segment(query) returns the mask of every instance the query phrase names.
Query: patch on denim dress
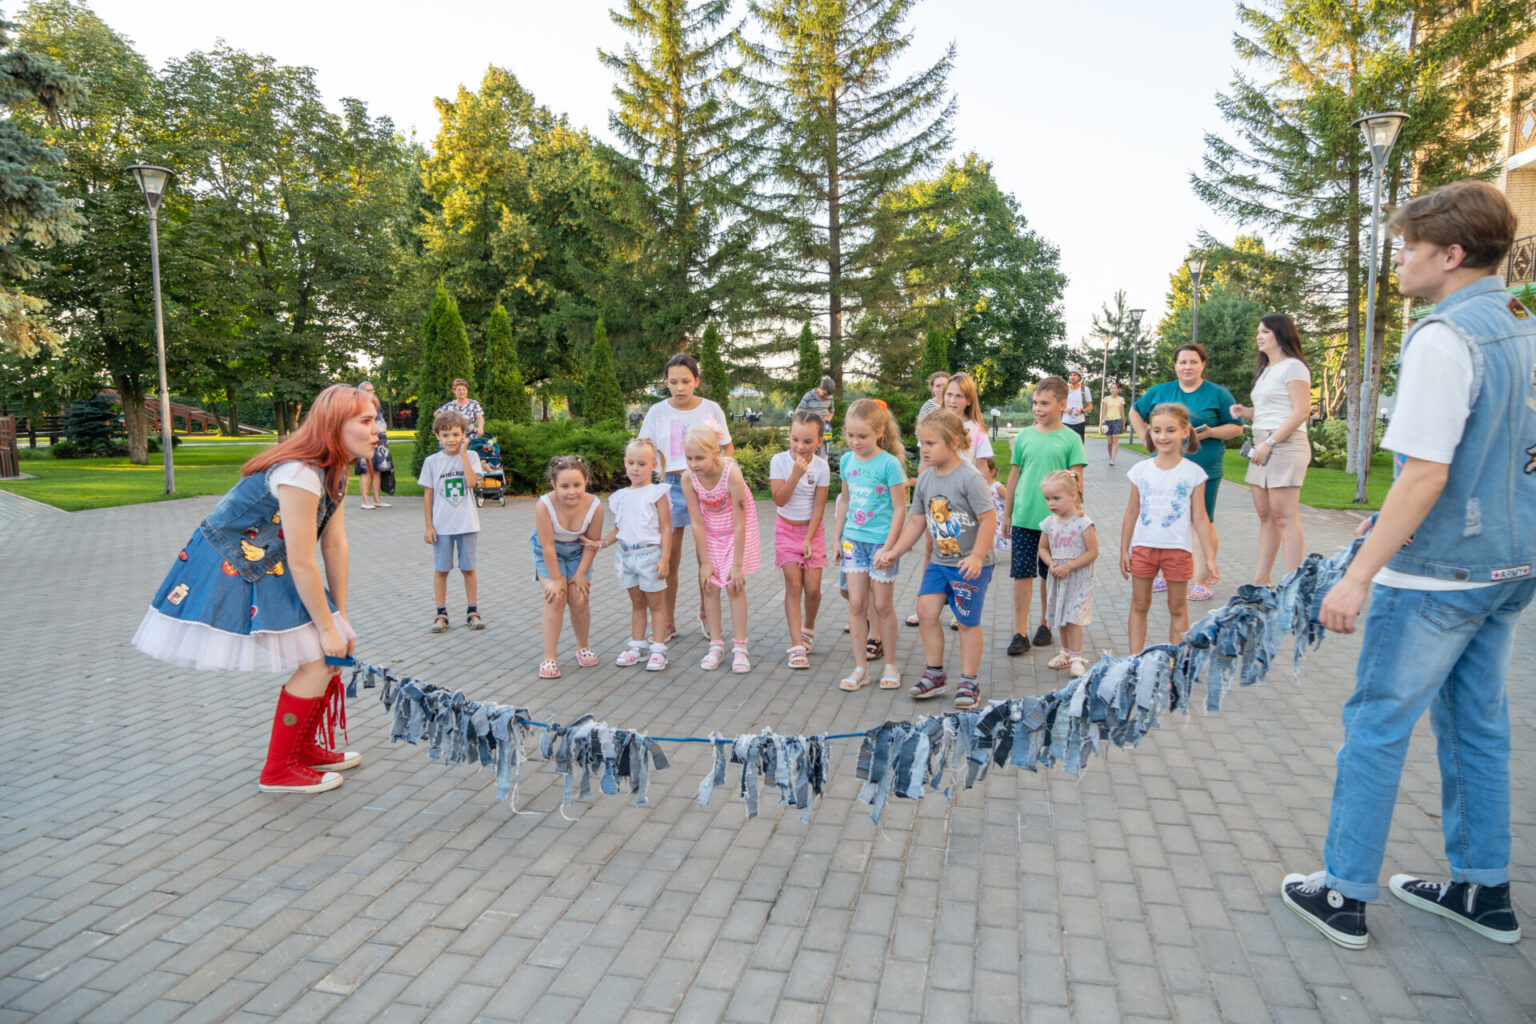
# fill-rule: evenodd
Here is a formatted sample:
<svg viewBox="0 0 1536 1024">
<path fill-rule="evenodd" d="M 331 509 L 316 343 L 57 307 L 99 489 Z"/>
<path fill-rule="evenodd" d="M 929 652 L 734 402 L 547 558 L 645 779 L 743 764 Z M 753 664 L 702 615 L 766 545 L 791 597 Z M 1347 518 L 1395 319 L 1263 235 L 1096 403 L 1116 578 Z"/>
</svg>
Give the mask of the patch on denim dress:
<svg viewBox="0 0 1536 1024">
<path fill-rule="evenodd" d="M 1504 581 L 1526 577 L 1531 574 L 1531 565 L 1524 565 L 1490 571 L 1489 578 L 1494 581 Z"/>
</svg>

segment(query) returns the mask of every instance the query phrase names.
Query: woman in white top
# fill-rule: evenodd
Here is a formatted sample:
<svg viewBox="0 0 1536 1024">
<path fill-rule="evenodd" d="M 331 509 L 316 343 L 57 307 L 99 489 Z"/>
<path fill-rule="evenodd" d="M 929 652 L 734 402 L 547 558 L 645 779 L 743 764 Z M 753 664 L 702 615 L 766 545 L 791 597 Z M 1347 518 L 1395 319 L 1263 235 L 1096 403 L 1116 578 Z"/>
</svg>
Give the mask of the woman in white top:
<svg viewBox="0 0 1536 1024">
<path fill-rule="evenodd" d="M 683 441 L 694 424 L 709 422 L 715 426 L 723 457 L 730 457 L 734 451 L 725 414 L 718 403 L 694 394 L 701 382 L 697 361 L 690 355 L 678 353 L 667 362 L 664 380 L 671 394 L 670 399 L 653 404 L 645 415 L 638 436 L 652 441 L 660 456 L 664 479 L 669 485 L 672 542 L 669 551 L 669 571 L 666 578 L 665 606 L 667 635 L 651 638 L 658 643 L 667 643 L 679 635 L 675 625 L 679 568 L 684 534 L 689 532 L 690 520 L 682 484 L 682 474 L 686 467 Z M 700 579 L 700 617 L 703 618 L 703 575 Z M 704 552 L 695 550 L 699 565 L 703 564 Z"/>
<path fill-rule="evenodd" d="M 1302 561 L 1304 541 L 1298 515 L 1299 495 L 1311 454 L 1306 425 L 1311 409 L 1311 373 L 1302 355 L 1298 331 L 1292 319 L 1282 313 L 1263 317 L 1255 335 L 1260 355 L 1250 406 L 1232 405 L 1232 416 L 1253 420 L 1255 443 L 1244 479 L 1250 488 L 1261 525 L 1254 585 L 1269 585 L 1276 554 L 1283 544 L 1285 574 L 1297 568 Z"/>
</svg>

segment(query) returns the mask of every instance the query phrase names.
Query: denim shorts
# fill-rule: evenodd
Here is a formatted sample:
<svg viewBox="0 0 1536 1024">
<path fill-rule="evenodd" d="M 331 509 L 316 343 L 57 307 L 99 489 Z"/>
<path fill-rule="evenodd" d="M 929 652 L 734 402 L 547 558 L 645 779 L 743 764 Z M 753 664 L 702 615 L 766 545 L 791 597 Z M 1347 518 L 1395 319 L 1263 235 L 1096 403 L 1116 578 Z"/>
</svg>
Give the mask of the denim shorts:
<svg viewBox="0 0 1536 1024">
<path fill-rule="evenodd" d="M 456 549 L 458 568 L 463 572 L 475 571 L 478 532 L 451 535 L 438 534 L 433 546 L 434 572 L 449 573 L 454 567 Z"/>
<path fill-rule="evenodd" d="M 979 626 L 985 597 L 995 566 L 983 566 L 978 577 L 972 580 L 965 580 L 958 568 L 931 562 L 928 566 L 920 583 L 919 596 L 930 594 L 944 594 L 958 624 L 965 628 Z"/>
<path fill-rule="evenodd" d="M 642 592 L 651 593 L 665 592 L 666 582 L 656 577 L 662 548 L 657 544 L 625 544 L 621 542 L 615 560 L 617 573 L 622 587 L 626 589 L 638 587 Z"/>
<path fill-rule="evenodd" d="M 894 583 L 899 574 L 899 558 L 884 569 L 875 568 L 873 564 L 874 555 L 885 545 L 881 543 L 844 539 L 842 543 L 842 562 L 843 570 L 846 575 L 867 574 L 872 582 Z"/>
<path fill-rule="evenodd" d="M 557 564 L 562 576 L 571 580 L 577 573 L 583 553 L 583 546 L 579 541 L 561 542 L 555 542 Z M 536 530 L 531 536 L 532 558 L 536 580 L 549 577 L 541 542 Z M 590 565 L 587 574 L 590 580 Z"/>
<path fill-rule="evenodd" d="M 690 517 L 683 488 L 682 472 L 666 474 L 669 486 L 669 505 L 672 529 L 688 527 L 690 523 Z"/>
</svg>

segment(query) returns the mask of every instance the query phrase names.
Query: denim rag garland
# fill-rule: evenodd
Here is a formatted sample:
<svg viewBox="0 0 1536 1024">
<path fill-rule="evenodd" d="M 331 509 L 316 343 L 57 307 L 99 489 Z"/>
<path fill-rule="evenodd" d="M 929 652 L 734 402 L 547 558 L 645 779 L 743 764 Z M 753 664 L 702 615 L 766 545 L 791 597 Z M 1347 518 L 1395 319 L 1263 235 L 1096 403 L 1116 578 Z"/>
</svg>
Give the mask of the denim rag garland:
<svg viewBox="0 0 1536 1024">
<path fill-rule="evenodd" d="M 1362 542 L 1358 540 L 1331 556 L 1310 555 L 1275 587 L 1241 586 L 1227 603 L 1193 624 L 1182 643 L 1153 645 L 1132 656 L 1104 656 L 1062 689 L 1043 696 L 994 701 L 985 709 L 887 722 L 861 733 L 782 737 L 769 729 L 728 739 L 716 731 L 705 737 L 651 737 L 637 730 L 610 727 L 587 713 L 568 725 L 532 721 L 526 708 L 470 700 L 463 694 L 361 663 L 353 669 L 347 697 L 382 680 L 381 702 L 392 714 L 391 739 L 428 743 L 428 757 L 452 764 L 494 765 L 498 799 L 515 799 L 528 729 L 540 728 L 539 754 L 564 780 L 561 808 L 591 795 L 594 776 L 601 794 L 616 795 L 626 779 L 638 806 L 646 806 L 650 773 L 669 768 L 660 742 L 708 742 L 714 762 L 698 786 L 697 803 L 707 805 L 715 788 L 725 786 L 728 765 L 741 765 L 737 789 L 749 817 L 756 817 L 762 784 L 777 786 L 780 803 L 801 810 L 805 822 L 830 773 L 829 741 L 860 738 L 856 775 L 863 783 L 858 795 L 877 823 L 890 797 L 921 799 L 926 789 L 950 796 L 955 780 L 969 790 L 993 765 L 1029 769 L 1057 766 L 1076 776 L 1106 744 L 1132 749 L 1155 728 L 1172 692 L 1187 715 L 1193 686 L 1206 684 L 1208 712 L 1218 712 L 1235 679 L 1242 687 L 1262 682 L 1280 654 L 1284 634 L 1293 635 L 1292 670 L 1297 675 L 1303 653 L 1321 643 L 1325 631 L 1318 620 L 1323 600 L 1343 574 Z"/>
</svg>

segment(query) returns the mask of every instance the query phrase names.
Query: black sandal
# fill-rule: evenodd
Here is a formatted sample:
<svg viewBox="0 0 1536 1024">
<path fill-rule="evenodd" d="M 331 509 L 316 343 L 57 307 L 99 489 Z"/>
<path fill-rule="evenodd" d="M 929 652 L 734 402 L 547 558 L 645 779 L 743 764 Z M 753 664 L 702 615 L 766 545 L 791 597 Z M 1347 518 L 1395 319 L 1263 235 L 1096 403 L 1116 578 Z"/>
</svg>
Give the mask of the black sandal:
<svg viewBox="0 0 1536 1024">
<path fill-rule="evenodd" d="M 866 655 L 868 659 L 875 659 L 883 657 L 884 651 L 882 640 L 871 638 L 866 641 Z"/>
</svg>

